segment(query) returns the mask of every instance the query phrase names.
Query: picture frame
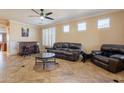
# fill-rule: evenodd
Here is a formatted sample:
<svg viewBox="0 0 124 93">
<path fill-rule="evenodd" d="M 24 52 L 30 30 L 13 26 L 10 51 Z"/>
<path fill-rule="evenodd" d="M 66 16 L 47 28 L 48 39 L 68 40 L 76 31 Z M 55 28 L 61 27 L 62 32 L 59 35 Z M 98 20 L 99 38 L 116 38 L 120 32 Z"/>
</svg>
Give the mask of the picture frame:
<svg viewBox="0 0 124 93">
<path fill-rule="evenodd" d="M 24 37 L 29 37 L 29 28 L 25 29 L 22 27 L 21 30 L 21 36 Z"/>
</svg>

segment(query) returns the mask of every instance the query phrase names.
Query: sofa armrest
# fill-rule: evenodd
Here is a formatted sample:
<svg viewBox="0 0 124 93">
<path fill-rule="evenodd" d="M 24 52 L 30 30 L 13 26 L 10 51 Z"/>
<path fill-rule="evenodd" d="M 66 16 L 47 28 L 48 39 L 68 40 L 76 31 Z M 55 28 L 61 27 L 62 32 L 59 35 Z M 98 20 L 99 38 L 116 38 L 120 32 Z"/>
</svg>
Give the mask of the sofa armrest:
<svg viewBox="0 0 124 93">
<path fill-rule="evenodd" d="M 118 59 L 114 58 L 109 58 L 110 63 L 109 61 L 110 65 L 114 65 L 112 66 L 119 64 L 120 62 Z"/>
<path fill-rule="evenodd" d="M 109 57 L 114 58 L 121 60 L 122 61 L 124 61 L 124 55 L 118 54 L 116 54 Z"/>
<path fill-rule="evenodd" d="M 47 52 L 51 52 L 51 50 L 55 49 L 53 48 L 47 48 L 49 47 L 45 48 Z"/>
<path fill-rule="evenodd" d="M 124 69 L 124 63 L 122 62 L 118 59 L 114 58 L 109 58 L 109 70 L 110 70 L 115 73 L 119 71 L 120 69 Z"/>
<path fill-rule="evenodd" d="M 92 53 L 92 55 L 101 55 L 102 53 L 102 51 L 97 50 L 93 50 Z"/>
</svg>

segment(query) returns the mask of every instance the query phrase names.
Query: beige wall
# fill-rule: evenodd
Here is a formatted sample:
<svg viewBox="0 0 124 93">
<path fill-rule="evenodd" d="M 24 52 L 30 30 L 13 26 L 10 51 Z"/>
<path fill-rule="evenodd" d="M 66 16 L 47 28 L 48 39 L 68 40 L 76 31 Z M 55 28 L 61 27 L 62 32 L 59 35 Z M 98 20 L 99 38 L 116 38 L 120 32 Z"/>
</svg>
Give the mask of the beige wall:
<svg viewBox="0 0 124 93">
<path fill-rule="evenodd" d="M 77 42 L 82 43 L 83 47 L 88 51 L 90 51 L 94 49 L 99 49 L 101 45 L 106 43 L 117 44 L 124 44 L 124 11 L 120 11 L 122 12 L 111 13 L 98 16 L 86 18 L 84 20 L 83 18 L 77 21 L 71 21 L 64 24 L 62 24 L 55 25 L 57 31 L 55 32 L 57 32 L 56 37 L 56 41 L 59 42 Z M 97 28 L 97 20 L 100 18 L 105 18 L 108 17 L 111 19 L 111 27 L 109 29 L 105 29 L 99 30 Z M 77 29 L 77 23 L 80 22 L 84 22 L 82 21 L 87 22 L 87 31 L 83 32 L 78 32 Z M 61 30 L 64 28 L 62 28 L 65 24 L 69 24 L 70 26 L 70 31 L 69 33 L 65 33 Z"/>
<path fill-rule="evenodd" d="M 36 41 L 41 42 L 40 38 L 41 40 L 41 33 L 40 35 L 41 31 L 41 27 L 40 29 L 39 27 L 30 25 L 17 22 L 13 21 L 10 21 L 10 27 L 9 31 L 10 29 L 9 34 L 9 54 L 11 55 L 12 54 L 16 54 L 18 51 L 18 42 L 23 41 Z M 21 29 L 22 27 L 26 29 L 29 28 L 29 37 L 22 37 L 21 34 Z"/>
</svg>

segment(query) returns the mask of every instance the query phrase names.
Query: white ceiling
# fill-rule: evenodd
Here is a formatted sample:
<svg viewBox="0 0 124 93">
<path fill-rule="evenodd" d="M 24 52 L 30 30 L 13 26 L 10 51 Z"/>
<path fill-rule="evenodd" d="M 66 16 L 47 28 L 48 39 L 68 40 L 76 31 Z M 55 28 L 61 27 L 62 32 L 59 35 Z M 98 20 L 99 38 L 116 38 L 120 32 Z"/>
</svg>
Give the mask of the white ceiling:
<svg viewBox="0 0 124 93">
<path fill-rule="evenodd" d="M 109 12 L 116 11 L 118 10 L 102 9 L 47 9 L 43 11 L 45 12 L 53 12 L 53 14 L 48 17 L 51 17 L 55 19 L 55 20 L 52 21 L 50 20 L 45 19 L 44 22 L 41 22 L 40 18 L 39 17 L 37 18 L 28 17 L 31 15 L 38 15 L 35 13 L 30 9 L 0 9 L 0 19 L 5 19 L 17 21 L 30 24 L 37 25 L 44 25 L 49 24 L 56 23 L 66 20 L 75 19 L 79 17 L 83 17 L 95 15 L 103 13 L 107 13 Z M 35 11 L 41 12 L 38 9 Z"/>
</svg>

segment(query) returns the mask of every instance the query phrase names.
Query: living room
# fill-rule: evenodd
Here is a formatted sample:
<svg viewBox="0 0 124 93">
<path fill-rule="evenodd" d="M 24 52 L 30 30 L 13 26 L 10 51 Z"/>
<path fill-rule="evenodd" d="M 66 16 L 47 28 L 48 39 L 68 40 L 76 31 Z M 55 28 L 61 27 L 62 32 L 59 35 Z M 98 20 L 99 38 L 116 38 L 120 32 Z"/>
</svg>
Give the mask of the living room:
<svg viewBox="0 0 124 93">
<path fill-rule="evenodd" d="M 124 0 L 72 0 L 74 1 L 66 0 L 5 0 L 1 0 L 0 7 L 0 92 L 3 93 L 40 93 L 38 92 L 45 93 L 100 93 L 98 92 L 105 93 L 120 93 L 124 91 L 123 82 L 124 84 L 124 19 Z"/>
<path fill-rule="evenodd" d="M 124 15 L 124 10 L 108 9 L 81 9 L 77 10 L 73 9 L 25 9 L 0 9 L 0 25 L 6 28 L 6 51 L 0 53 L 1 64 L 0 68 L 2 72 L 1 73 L 0 82 L 14 83 L 17 82 L 24 83 L 28 82 L 43 83 L 74 83 L 72 82 L 79 83 L 95 83 L 93 82 L 102 83 L 124 82 L 124 78 L 123 77 L 124 73 L 123 68 L 124 70 L 123 59 L 123 48 L 124 41 L 123 37 L 124 33 L 124 23 L 123 19 Z M 94 51 L 96 51 L 95 53 L 106 51 L 109 51 L 109 55 L 111 53 L 115 54 L 115 51 L 118 55 L 118 52 L 121 59 L 114 59 L 107 57 L 102 58 L 102 60 L 109 60 L 112 67 L 107 64 L 107 66 L 100 62 L 96 62 L 97 59 L 93 59 L 98 56 L 94 56 Z M 47 63 L 48 59 L 54 58 L 57 61 L 54 63 Z M 51 13 L 45 16 L 42 21 L 41 14 L 39 17 L 40 12 L 46 14 Z M 47 56 L 45 60 L 41 57 L 45 52 Z M 99 58 L 101 61 L 101 54 Z M 106 48 L 112 48 L 110 49 L 107 50 Z M 39 60 L 40 58 L 40 62 L 36 62 Z M 47 55 L 48 54 L 54 54 L 52 55 Z M 70 15 L 75 14 L 72 16 Z M 118 61 L 118 63 L 115 62 Z M 107 62 L 109 61 L 104 61 Z M 6 75 L 7 72 L 7 77 Z"/>
</svg>

